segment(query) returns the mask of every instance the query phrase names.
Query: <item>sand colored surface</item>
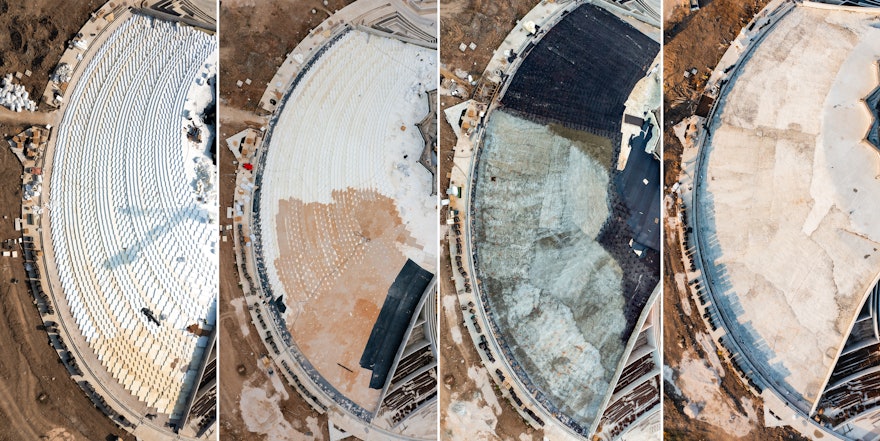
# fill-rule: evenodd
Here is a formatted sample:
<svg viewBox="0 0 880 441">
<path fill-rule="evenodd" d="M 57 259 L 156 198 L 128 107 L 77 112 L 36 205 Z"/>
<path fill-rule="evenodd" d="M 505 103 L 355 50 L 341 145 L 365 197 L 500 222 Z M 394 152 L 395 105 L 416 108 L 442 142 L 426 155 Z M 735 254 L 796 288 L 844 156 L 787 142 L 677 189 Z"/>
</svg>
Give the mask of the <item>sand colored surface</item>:
<svg viewBox="0 0 880 441">
<path fill-rule="evenodd" d="M 331 204 L 313 203 L 305 204 L 297 200 L 281 201 L 277 223 L 281 258 L 275 261 L 286 292 L 293 293 L 286 301 L 289 306 L 287 323 L 300 349 L 322 376 L 348 397 L 367 409 L 376 407 L 379 391 L 367 388 L 372 372 L 359 366 L 360 358 L 390 286 L 407 258 L 397 249 L 400 244 L 411 240 L 391 199 L 373 192 L 350 190 L 335 192 Z"/>
<path fill-rule="evenodd" d="M 268 264 L 268 274 L 276 295 L 285 295 L 287 325 L 297 346 L 325 380 L 344 395 L 368 410 L 375 410 L 380 392 L 368 387 L 371 371 L 358 367 L 360 358 L 389 288 L 408 257 L 431 272 L 436 272 L 436 198 L 431 195 L 431 174 L 417 162 L 424 144 L 415 126 L 429 110 L 424 92 L 433 87 L 436 65 L 434 50 L 352 29 L 337 39 L 302 77 L 282 108 L 270 137 L 261 197 L 263 249 Z"/>
<path fill-rule="evenodd" d="M 876 77 L 871 70 L 880 57 L 880 29 L 871 26 L 872 14 L 798 7 L 779 22 L 748 60 L 721 103 L 706 149 L 707 159 L 701 199 L 704 256 L 715 265 L 709 269 L 720 307 L 738 319 L 730 331 L 743 346 L 751 348 L 750 356 L 799 408 L 808 408 L 816 399 L 865 294 L 880 268 L 880 227 L 875 218 L 880 209 L 880 185 L 875 178 L 880 162 L 877 152 L 859 141 L 867 130 L 870 119 L 860 100 L 876 87 Z"/>
</svg>

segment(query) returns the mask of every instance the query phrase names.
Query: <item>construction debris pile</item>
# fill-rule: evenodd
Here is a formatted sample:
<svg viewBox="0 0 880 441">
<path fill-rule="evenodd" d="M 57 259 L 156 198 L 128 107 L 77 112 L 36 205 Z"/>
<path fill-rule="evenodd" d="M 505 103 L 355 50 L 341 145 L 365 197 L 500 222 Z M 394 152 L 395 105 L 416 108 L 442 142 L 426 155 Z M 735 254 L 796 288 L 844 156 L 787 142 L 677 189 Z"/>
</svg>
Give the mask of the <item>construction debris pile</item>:
<svg viewBox="0 0 880 441">
<path fill-rule="evenodd" d="M 42 168 L 38 163 L 42 156 L 50 135 L 50 128 L 33 126 L 7 140 L 11 149 L 25 167 L 25 172 L 22 176 L 23 192 L 23 200 L 28 201 L 35 200 L 42 193 Z"/>
<path fill-rule="evenodd" d="M 20 112 L 23 110 L 32 111 L 36 111 L 36 102 L 29 100 L 29 94 L 22 85 L 13 84 L 13 74 L 6 74 L 0 81 L 0 105 L 8 108 L 16 112 Z"/>
<path fill-rule="evenodd" d="M 50 81 L 57 83 L 69 83 L 72 77 L 72 69 L 70 65 L 66 63 L 60 63 L 57 67 L 53 73 Z"/>
</svg>

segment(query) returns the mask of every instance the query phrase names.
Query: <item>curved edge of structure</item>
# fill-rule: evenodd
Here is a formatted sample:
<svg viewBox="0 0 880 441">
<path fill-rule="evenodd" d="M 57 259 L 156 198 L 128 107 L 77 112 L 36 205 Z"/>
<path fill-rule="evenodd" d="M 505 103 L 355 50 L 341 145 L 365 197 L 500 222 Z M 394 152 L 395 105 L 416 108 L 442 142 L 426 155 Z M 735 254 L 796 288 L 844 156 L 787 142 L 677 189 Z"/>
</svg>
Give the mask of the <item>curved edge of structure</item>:
<svg viewBox="0 0 880 441">
<path fill-rule="evenodd" d="M 644 16 L 602 0 L 585 1 L 570 0 L 551 3 L 542 1 L 526 14 L 515 26 L 494 53 L 478 83 L 470 100 L 446 110 L 446 120 L 453 128 L 458 139 L 455 147 L 449 188 L 446 193 L 450 200 L 447 224 L 451 226 L 452 233 L 447 233 L 449 251 L 457 300 L 464 316 L 470 310 L 471 320 L 465 318 L 464 322 L 483 365 L 501 394 L 530 426 L 552 433 L 559 439 L 583 440 L 595 434 L 614 389 L 610 386 L 599 412 L 590 428 L 583 427 L 565 415 L 549 411 L 536 396 L 537 389 L 525 385 L 505 355 L 496 360 L 495 354 L 507 354 L 502 349 L 494 322 L 489 317 L 482 300 L 480 279 L 473 283 L 469 274 L 476 274 L 473 261 L 473 244 L 471 240 L 473 199 L 471 189 L 474 184 L 475 169 L 489 116 L 499 105 L 500 101 L 522 61 L 550 29 L 570 12 L 584 4 L 592 4 L 622 15 L 638 19 L 652 25 Z M 626 365 L 638 333 L 634 333 L 628 341 L 627 348 L 618 364 L 612 384 L 617 382 Z M 642 325 L 650 313 L 653 300 L 649 300 L 639 319 Z M 527 22 L 540 28 L 535 34 L 526 29 Z M 624 430 L 607 439 L 618 439 L 628 432 Z M 659 298 L 659 285 L 655 288 L 652 298 Z M 645 419 L 655 412 L 650 411 L 643 415 Z M 462 228 L 461 213 L 465 217 Z M 484 328 L 493 331 L 483 333 Z M 460 116 L 462 125 L 458 124 Z"/>
<path fill-rule="evenodd" d="M 713 266 L 702 254 L 700 243 L 704 241 L 699 225 L 699 203 L 706 158 L 704 147 L 710 136 L 709 127 L 717 117 L 718 104 L 726 93 L 729 79 L 736 77 L 742 66 L 764 39 L 789 12 L 798 7 L 866 12 L 864 7 L 844 6 L 818 2 L 787 0 L 773 0 L 755 15 L 731 44 L 711 74 L 701 101 L 710 104 L 703 112 L 697 108 L 697 126 L 692 148 L 697 149 L 691 171 L 683 169 L 679 181 L 680 185 L 681 212 L 692 211 L 692 216 L 683 216 L 684 221 L 679 223 L 677 229 L 682 240 L 679 244 L 684 266 L 689 269 L 687 290 L 695 303 L 708 328 L 710 336 L 718 347 L 723 349 L 723 358 L 730 362 L 743 386 L 756 396 L 764 399 L 765 425 L 772 426 L 789 425 L 804 435 L 816 439 L 828 436 L 834 439 L 850 439 L 815 420 L 813 416 L 821 395 L 810 408 L 800 407 L 785 398 L 792 393 L 786 387 L 772 380 L 764 371 L 762 366 L 752 361 L 747 352 L 743 350 L 735 338 L 729 338 L 728 324 L 736 320 L 717 306 L 713 282 L 705 269 Z M 786 424 L 783 415 L 799 423 L 801 427 L 796 429 L 793 424 Z M 823 384 L 823 394 L 833 371 L 834 362 Z M 848 326 L 850 331 L 858 318 L 858 311 Z M 685 229 L 695 231 L 689 234 Z M 815 433 L 808 433 L 807 428 Z M 842 344 L 838 356 L 843 349 Z"/>
<path fill-rule="evenodd" d="M 235 256 L 244 298 L 248 305 L 251 321 L 264 343 L 273 361 L 287 381 L 316 412 L 327 415 L 330 421 L 331 439 L 342 439 L 351 435 L 363 440 L 395 440 L 418 441 L 422 439 L 401 434 L 394 431 L 400 424 L 429 406 L 437 403 L 436 395 L 437 341 L 428 339 L 434 362 L 426 369 L 421 370 L 416 374 L 425 374 L 433 369 L 435 394 L 420 403 L 402 418 L 388 427 L 378 427 L 387 391 L 403 387 L 391 384 L 392 375 L 389 375 L 375 412 L 368 411 L 344 396 L 324 381 L 299 350 L 292 338 L 279 311 L 273 307 L 271 288 L 254 279 L 261 279 L 260 263 L 262 259 L 254 250 L 252 238 L 260 236 L 259 220 L 252 201 L 259 198 L 260 174 L 274 127 L 286 102 L 303 76 L 328 48 L 350 30 L 355 29 L 436 49 L 436 41 L 426 41 L 406 35 L 403 30 L 379 29 L 372 25 L 383 20 L 431 14 L 436 10 L 436 0 L 360 0 L 338 11 L 315 28 L 290 52 L 266 89 L 260 102 L 260 108 L 273 114 L 266 126 L 260 131 L 248 129 L 242 137 L 249 149 L 238 151 L 230 146 L 236 158 L 247 157 L 254 165 L 253 172 L 244 168 L 241 160 L 236 175 L 236 189 L 248 187 L 248 191 L 236 191 L 234 203 L 242 208 L 243 215 L 235 217 L 233 232 Z M 426 300 L 436 291 L 436 276 L 423 295 L 393 364 L 398 364 L 414 327 L 431 303 Z M 410 24 L 416 29 L 430 25 L 431 33 L 435 31 L 433 20 Z M 417 5 L 428 5 L 416 12 L 410 11 L 405 14 L 395 8 L 406 8 Z M 415 380 L 419 375 L 410 375 L 404 380 Z M 425 319 L 419 325 L 428 325 L 432 321 Z M 271 319 L 271 324 L 267 324 L 267 317 Z"/>
<path fill-rule="evenodd" d="M 48 214 L 50 185 L 45 185 L 36 200 L 22 200 L 22 218 L 32 220 L 33 231 L 29 228 L 22 229 L 25 264 L 29 287 L 41 316 L 51 345 L 73 380 L 95 406 L 119 427 L 140 438 L 149 439 L 195 440 L 204 439 L 214 432 L 214 422 L 203 428 L 194 428 L 186 426 L 192 404 L 196 397 L 216 395 L 216 383 L 200 390 L 193 389 L 187 400 L 187 412 L 179 420 L 171 421 L 169 414 L 158 420 L 157 415 L 119 384 L 100 380 L 107 373 L 102 366 L 95 367 L 76 361 L 86 359 L 80 346 L 85 343 L 76 325 L 71 327 L 66 298 L 61 290 L 54 259 L 53 248 L 50 238 L 44 237 L 44 232 L 49 231 L 50 221 Z M 70 69 L 70 79 L 60 84 L 50 77 L 43 96 L 43 103 L 57 110 L 52 112 L 54 124 L 60 122 L 66 109 L 65 94 L 73 91 L 85 67 L 107 38 L 134 13 L 140 11 L 135 0 L 124 0 L 118 3 L 110 0 L 95 11 L 62 55 L 56 66 L 66 64 Z M 24 168 L 39 169 L 43 179 L 48 183 L 51 179 L 56 127 L 46 125 L 45 147 L 33 158 L 17 154 Z M 195 384 L 200 383 L 212 356 L 217 357 L 212 351 L 206 351 L 206 358 L 200 362 L 199 379 Z M 172 427 L 168 425 L 177 422 L 183 427 Z M 23 185 L 28 174 L 23 173 Z"/>
</svg>

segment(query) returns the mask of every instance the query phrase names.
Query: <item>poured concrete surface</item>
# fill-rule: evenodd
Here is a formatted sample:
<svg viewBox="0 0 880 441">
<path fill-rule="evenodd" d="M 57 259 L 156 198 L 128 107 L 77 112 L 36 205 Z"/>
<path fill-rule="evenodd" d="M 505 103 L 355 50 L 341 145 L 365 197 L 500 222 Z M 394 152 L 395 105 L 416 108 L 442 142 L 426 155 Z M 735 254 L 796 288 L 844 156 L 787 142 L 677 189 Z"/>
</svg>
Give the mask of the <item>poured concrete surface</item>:
<svg viewBox="0 0 880 441">
<path fill-rule="evenodd" d="M 626 325 L 621 287 L 622 270 L 615 260 L 595 239 L 609 213 L 608 195 L 610 158 L 605 154 L 600 163 L 590 152 L 612 149 L 610 140 L 590 135 L 574 140 L 560 136 L 547 127 L 524 120 L 498 110 L 492 114 L 478 166 L 478 182 L 475 189 L 475 236 L 478 270 L 496 322 L 502 330 L 504 339 L 531 380 L 563 412 L 587 426 L 595 418 L 624 349 L 622 334 Z"/>
<path fill-rule="evenodd" d="M 729 332 L 750 351 L 750 357 L 785 390 L 786 398 L 801 408 L 808 408 L 817 398 L 866 292 L 880 268 L 880 224 L 876 221 L 880 208 L 880 183 L 876 178 L 880 157 L 867 143 L 861 142 L 871 119 L 860 100 L 876 87 L 875 65 L 880 56 L 880 32 L 873 14 L 798 7 L 781 20 L 742 67 L 722 100 L 706 146 L 707 163 L 700 198 L 703 254 L 713 265 L 709 270 L 720 306 L 738 320 Z"/>
</svg>

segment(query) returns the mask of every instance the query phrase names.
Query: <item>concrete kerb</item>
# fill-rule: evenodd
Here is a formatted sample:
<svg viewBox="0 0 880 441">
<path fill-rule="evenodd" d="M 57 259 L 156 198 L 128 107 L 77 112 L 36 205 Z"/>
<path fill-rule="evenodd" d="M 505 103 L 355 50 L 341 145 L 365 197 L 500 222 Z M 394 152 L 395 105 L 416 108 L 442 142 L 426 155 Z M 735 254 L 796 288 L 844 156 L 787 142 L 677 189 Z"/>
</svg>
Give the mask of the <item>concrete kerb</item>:
<svg viewBox="0 0 880 441">
<path fill-rule="evenodd" d="M 643 14 L 637 14 L 629 10 L 622 8 L 617 4 L 611 1 L 605 0 L 586 0 L 587 3 L 591 3 L 609 10 L 619 15 L 623 15 L 646 23 L 659 29 L 661 27 L 661 23 L 656 18 Z"/>
<path fill-rule="evenodd" d="M 865 13 L 871 13 L 872 12 L 880 15 L 880 7 L 856 6 L 850 6 L 839 4 L 826 3 L 817 1 L 804 0 L 802 3 L 803 6 L 809 7 L 817 9 L 834 10 L 854 12 Z"/>
<path fill-rule="evenodd" d="M 172 15 L 149 7 L 147 0 L 143 0 L 138 7 L 138 12 L 158 18 L 166 21 L 179 22 L 192 27 L 200 29 L 212 35 L 216 33 L 217 29 L 216 23 L 206 23 L 189 17 Z"/>
<path fill-rule="evenodd" d="M 385 38 L 397 39 L 403 42 L 435 50 L 437 49 L 437 44 L 414 38 L 391 34 L 360 24 L 354 25 L 354 29 L 373 35 Z"/>
</svg>

